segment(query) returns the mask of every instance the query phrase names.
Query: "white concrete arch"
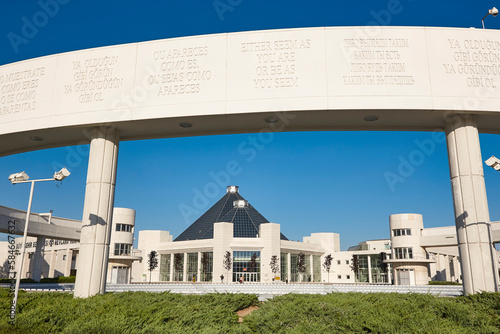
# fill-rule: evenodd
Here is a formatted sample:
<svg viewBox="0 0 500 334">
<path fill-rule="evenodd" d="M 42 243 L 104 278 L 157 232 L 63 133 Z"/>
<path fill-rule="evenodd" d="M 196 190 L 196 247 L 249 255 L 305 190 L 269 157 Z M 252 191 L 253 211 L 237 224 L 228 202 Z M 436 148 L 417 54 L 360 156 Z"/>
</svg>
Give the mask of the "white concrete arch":
<svg viewBox="0 0 500 334">
<path fill-rule="evenodd" d="M 465 261 L 464 285 L 466 293 L 498 290 L 498 275 L 491 242 L 491 232 L 477 132 L 500 133 L 500 32 L 492 30 L 414 27 L 325 27 L 259 31 L 185 37 L 83 50 L 33 59 L 0 67 L 0 156 L 44 148 L 91 142 L 91 149 L 81 236 L 82 269 L 86 274 L 77 278 L 75 296 L 84 297 L 104 291 L 110 232 L 119 141 L 123 140 L 266 131 L 344 130 L 444 130 L 447 136 L 460 257 Z"/>
<path fill-rule="evenodd" d="M 89 128 L 103 124 L 110 125 L 120 131 L 120 140 L 248 132 L 255 132 L 270 126 L 264 121 L 275 112 L 288 112 L 288 118 L 283 117 L 274 125 L 285 131 L 316 130 L 426 130 L 443 129 L 443 118 L 447 113 L 464 112 L 476 114 L 479 132 L 499 133 L 500 73 L 500 31 L 489 30 L 413 27 L 324 27 L 258 31 L 185 37 L 89 49 L 32 59 L 0 67 L 0 156 L 42 148 L 54 147 L 90 141 Z M 192 128 L 181 128 L 179 123 L 192 123 Z"/>
</svg>

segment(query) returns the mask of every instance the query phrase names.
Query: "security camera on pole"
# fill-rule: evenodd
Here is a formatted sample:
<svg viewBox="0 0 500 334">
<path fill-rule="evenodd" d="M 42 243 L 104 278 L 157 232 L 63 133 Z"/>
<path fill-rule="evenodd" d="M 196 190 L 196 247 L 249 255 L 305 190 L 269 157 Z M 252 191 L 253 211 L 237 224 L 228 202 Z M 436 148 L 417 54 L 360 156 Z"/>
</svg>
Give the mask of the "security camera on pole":
<svg viewBox="0 0 500 334">
<path fill-rule="evenodd" d="M 490 158 L 485 161 L 486 165 L 493 168 L 498 171 L 500 171 L 500 159 L 496 158 L 495 156 L 491 156 Z"/>
</svg>

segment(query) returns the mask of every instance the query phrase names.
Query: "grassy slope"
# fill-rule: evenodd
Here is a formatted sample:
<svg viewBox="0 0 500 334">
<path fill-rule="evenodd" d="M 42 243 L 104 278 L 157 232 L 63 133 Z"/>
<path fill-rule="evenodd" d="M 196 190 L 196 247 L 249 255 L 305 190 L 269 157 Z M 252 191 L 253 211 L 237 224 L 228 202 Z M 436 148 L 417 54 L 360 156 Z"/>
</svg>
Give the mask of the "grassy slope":
<svg viewBox="0 0 500 334">
<path fill-rule="evenodd" d="M 18 312 L 15 328 L 7 323 L 8 309 L 10 298 L 4 289 L 0 301 L 0 308 L 3 312 L 0 317 L 0 333 L 69 333 L 73 334 L 84 333 L 181 333 L 185 334 L 194 332 L 207 333 L 223 333 L 234 332 L 233 328 L 238 325 L 238 317 L 236 311 L 258 303 L 257 297 L 253 295 L 210 294 L 199 296 L 186 296 L 168 293 L 147 293 L 141 292 L 108 294 L 85 299 L 74 299 L 72 295 L 63 293 L 24 293 L 20 295 Z"/>
<path fill-rule="evenodd" d="M 17 325 L 13 327 L 7 323 L 10 298 L 6 290 L 0 290 L 0 333 L 201 333 L 357 333 L 364 332 L 387 333 L 500 333 L 500 294 L 487 293 L 468 297 L 448 298 L 417 294 L 384 294 L 338 293 L 326 295 L 288 295 L 279 297 L 261 304 L 259 309 L 247 316 L 242 324 L 238 324 L 236 311 L 258 303 L 255 295 L 212 294 L 200 296 L 186 296 L 168 293 L 118 293 L 84 299 L 74 299 L 71 294 L 57 293 L 21 293 L 20 298 Z"/>
<path fill-rule="evenodd" d="M 245 323 L 251 330 L 261 333 L 357 333 L 363 332 L 386 333 L 500 333 L 500 294 L 485 294 L 468 297 L 449 298 L 418 294 L 375 293 L 371 294 L 353 293 L 336 293 L 324 296 L 304 295 L 288 295 L 274 299 L 272 303 L 266 303 L 259 309 L 245 319 Z"/>
</svg>

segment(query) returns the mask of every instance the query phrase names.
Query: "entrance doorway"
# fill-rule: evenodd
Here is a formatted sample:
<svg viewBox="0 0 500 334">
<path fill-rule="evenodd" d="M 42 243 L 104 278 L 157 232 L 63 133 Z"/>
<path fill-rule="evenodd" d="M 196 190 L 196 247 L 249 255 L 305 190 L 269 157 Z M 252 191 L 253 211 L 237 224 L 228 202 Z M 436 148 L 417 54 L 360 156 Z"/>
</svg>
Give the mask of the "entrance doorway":
<svg viewBox="0 0 500 334">
<path fill-rule="evenodd" d="M 238 282 L 242 276 L 244 278 L 244 282 L 259 282 L 260 280 L 260 273 L 250 272 L 252 273 L 246 272 L 235 272 L 237 273 L 233 273 L 233 282 Z"/>
<path fill-rule="evenodd" d="M 415 278 L 414 269 L 397 269 L 398 285 L 411 285 L 411 286 L 415 285 Z"/>
<path fill-rule="evenodd" d="M 128 276 L 129 268 L 127 267 L 112 267 L 111 278 L 111 283 L 114 284 L 128 284 L 128 280 L 129 274 Z"/>
</svg>

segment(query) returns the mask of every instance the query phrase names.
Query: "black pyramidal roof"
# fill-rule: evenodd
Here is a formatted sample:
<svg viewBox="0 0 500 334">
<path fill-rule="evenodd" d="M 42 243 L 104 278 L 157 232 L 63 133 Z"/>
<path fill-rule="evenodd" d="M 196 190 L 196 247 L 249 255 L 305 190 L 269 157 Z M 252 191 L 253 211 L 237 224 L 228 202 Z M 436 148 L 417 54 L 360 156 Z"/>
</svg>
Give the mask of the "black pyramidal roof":
<svg viewBox="0 0 500 334">
<path fill-rule="evenodd" d="M 180 241 L 206 239 L 213 239 L 213 235 L 214 223 L 219 222 L 226 222 L 233 223 L 234 228 L 233 235 L 236 238 L 254 238 L 258 236 L 260 223 L 261 224 L 270 222 L 265 218 L 239 194 L 237 186 L 231 186 L 227 188 L 227 193 L 215 204 L 175 239 L 174 241 Z M 282 233 L 281 240 L 288 240 Z"/>
</svg>

